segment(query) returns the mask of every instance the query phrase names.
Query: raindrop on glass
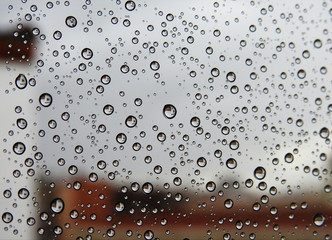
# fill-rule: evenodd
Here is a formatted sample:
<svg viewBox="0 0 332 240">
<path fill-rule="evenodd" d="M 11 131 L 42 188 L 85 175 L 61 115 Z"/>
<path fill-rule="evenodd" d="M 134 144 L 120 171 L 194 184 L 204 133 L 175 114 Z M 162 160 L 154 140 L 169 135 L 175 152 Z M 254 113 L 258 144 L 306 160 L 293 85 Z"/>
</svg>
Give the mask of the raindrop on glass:
<svg viewBox="0 0 332 240">
<path fill-rule="evenodd" d="M 44 107 L 49 107 L 52 103 L 52 96 L 48 93 L 44 93 L 40 95 L 39 100 L 40 104 Z"/>
<path fill-rule="evenodd" d="M 60 198 L 56 198 L 52 200 L 50 206 L 51 210 L 55 213 L 57 214 L 61 213 L 64 209 L 64 201 Z"/>
<path fill-rule="evenodd" d="M 172 105 L 170 104 L 166 104 L 163 109 L 163 113 L 165 117 L 169 119 L 173 119 L 176 116 L 177 112 L 176 108 Z"/>
</svg>

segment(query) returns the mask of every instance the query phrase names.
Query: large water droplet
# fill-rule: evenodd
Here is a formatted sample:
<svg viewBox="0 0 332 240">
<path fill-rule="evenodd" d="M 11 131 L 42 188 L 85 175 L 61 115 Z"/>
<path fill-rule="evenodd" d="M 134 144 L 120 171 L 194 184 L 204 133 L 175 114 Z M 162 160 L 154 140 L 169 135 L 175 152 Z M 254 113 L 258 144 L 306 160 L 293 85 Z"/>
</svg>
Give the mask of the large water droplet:
<svg viewBox="0 0 332 240">
<path fill-rule="evenodd" d="M 91 59 L 93 56 L 93 51 L 89 48 L 84 48 L 81 53 L 82 57 L 87 60 Z"/>
<path fill-rule="evenodd" d="M 144 233 L 144 237 L 146 240 L 150 240 L 153 239 L 154 235 L 153 231 L 149 230 L 148 230 Z"/>
<path fill-rule="evenodd" d="M 228 72 L 226 75 L 226 77 L 227 81 L 232 82 L 234 82 L 236 79 L 236 74 L 233 72 Z"/>
<path fill-rule="evenodd" d="M 257 167 L 254 171 L 254 175 L 256 179 L 260 180 L 264 179 L 266 174 L 266 170 L 262 167 Z"/>
<path fill-rule="evenodd" d="M 27 85 L 28 82 L 26 76 L 24 74 L 20 74 L 16 77 L 15 84 L 18 89 L 24 89 Z"/>
<path fill-rule="evenodd" d="M 57 214 L 61 213 L 64 209 L 64 201 L 60 198 L 56 198 L 52 200 L 50 206 L 51 210 L 55 213 Z"/>
<path fill-rule="evenodd" d="M 285 160 L 285 162 L 290 163 L 292 163 L 294 159 L 294 157 L 292 153 L 287 153 L 284 158 Z"/>
<path fill-rule="evenodd" d="M 228 209 L 232 208 L 233 206 L 233 201 L 230 199 L 226 199 L 224 202 L 224 206 Z"/>
<path fill-rule="evenodd" d="M 27 126 L 27 121 L 25 119 L 21 118 L 17 119 L 16 123 L 19 128 L 21 129 L 25 129 Z"/>
<path fill-rule="evenodd" d="M 125 207 L 124 203 L 120 202 L 119 202 L 115 204 L 115 210 L 118 212 L 122 212 L 125 208 Z"/>
<path fill-rule="evenodd" d="M 4 223 L 8 223 L 12 222 L 13 219 L 13 215 L 11 213 L 7 212 L 5 212 L 4 214 L 3 212 L 2 219 Z"/>
<path fill-rule="evenodd" d="M 26 149 L 26 147 L 24 143 L 20 142 L 16 142 L 13 146 L 13 151 L 18 155 L 20 155 L 24 153 Z"/>
<path fill-rule="evenodd" d="M 169 119 L 173 119 L 176 115 L 177 114 L 177 110 L 176 110 L 175 106 L 174 106 L 170 104 L 166 104 L 163 109 L 163 113 L 165 117 Z"/>
<path fill-rule="evenodd" d="M 197 117 L 193 117 L 192 119 L 191 117 L 190 124 L 194 127 L 198 127 L 200 124 L 200 119 Z"/>
<path fill-rule="evenodd" d="M 42 95 L 41 93 L 39 100 L 40 104 L 44 107 L 49 107 L 52 103 L 52 96 L 48 93 L 43 93 Z"/>
<path fill-rule="evenodd" d="M 325 217 L 324 215 L 319 213 L 320 214 L 316 214 L 313 219 L 314 224 L 318 227 L 320 227 L 324 225 L 325 221 Z"/>
<path fill-rule="evenodd" d="M 29 194 L 30 194 L 29 191 L 25 188 L 21 188 L 18 192 L 18 194 L 19 198 L 24 199 L 28 198 Z"/>
<path fill-rule="evenodd" d="M 203 157 L 201 157 L 197 159 L 197 165 L 200 167 L 205 167 L 207 163 L 206 159 Z"/>
<path fill-rule="evenodd" d="M 320 136 L 320 137 L 325 139 L 329 137 L 329 132 L 328 128 L 324 127 L 320 130 L 319 134 Z"/>
<path fill-rule="evenodd" d="M 134 1 L 130 0 L 125 3 L 125 8 L 129 11 L 133 11 L 136 7 L 136 5 Z"/>
<path fill-rule="evenodd" d="M 132 128 L 136 126 L 137 122 L 137 118 L 131 115 L 126 118 L 125 123 L 127 127 Z"/>
<path fill-rule="evenodd" d="M 104 106 L 103 111 L 105 115 L 111 115 L 114 111 L 114 109 L 112 105 L 108 104 Z"/>
<path fill-rule="evenodd" d="M 110 76 L 105 74 L 105 76 L 104 74 L 101 78 L 101 82 L 105 85 L 108 85 L 111 81 L 111 77 Z"/>
<path fill-rule="evenodd" d="M 226 161 L 226 165 L 229 169 L 233 169 L 237 167 L 237 162 L 234 158 L 230 158 Z"/>
<path fill-rule="evenodd" d="M 209 192 L 213 192 L 216 188 L 216 184 L 212 181 L 211 181 L 206 184 L 206 188 Z"/>
<path fill-rule="evenodd" d="M 74 28 L 77 24 L 77 20 L 76 18 L 72 16 L 68 16 L 65 21 L 66 25 L 71 28 Z"/>
<path fill-rule="evenodd" d="M 148 183 L 144 183 L 142 187 L 143 192 L 146 194 L 150 194 L 153 190 L 153 185 L 151 183 L 147 182 Z"/>
<path fill-rule="evenodd" d="M 123 133 L 119 133 L 116 137 L 116 141 L 120 144 L 124 144 L 126 142 L 127 138 L 125 134 Z"/>
</svg>

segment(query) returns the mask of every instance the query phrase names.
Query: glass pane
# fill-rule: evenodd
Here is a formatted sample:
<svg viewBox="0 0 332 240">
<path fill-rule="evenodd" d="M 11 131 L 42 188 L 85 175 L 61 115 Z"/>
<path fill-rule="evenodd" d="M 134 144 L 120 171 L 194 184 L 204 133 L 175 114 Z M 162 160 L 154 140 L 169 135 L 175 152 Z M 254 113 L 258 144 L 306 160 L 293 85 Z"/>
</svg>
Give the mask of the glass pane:
<svg viewBox="0 0 332 240">
<path fill-rule="evenodd" d="M 331 115 L 332 110 L 331 93 L 332 42 L 331 35 L 332 3 L 321 1 L 202 1 L 195 0 L 143 1 L 27 1 L 2 0 L 0 4 L 1 110 L 1 152 L 0 239 L 225 239 L 330 239 L 332 226 Z"/>
</svg>

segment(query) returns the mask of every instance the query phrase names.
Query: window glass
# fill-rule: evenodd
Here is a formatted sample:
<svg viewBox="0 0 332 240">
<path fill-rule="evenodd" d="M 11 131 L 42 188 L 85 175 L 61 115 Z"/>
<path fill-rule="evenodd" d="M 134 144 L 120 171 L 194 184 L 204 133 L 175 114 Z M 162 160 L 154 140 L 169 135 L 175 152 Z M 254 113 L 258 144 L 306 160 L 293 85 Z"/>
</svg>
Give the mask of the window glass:
<svg viewBox="0 0 332 240">
<path fill-rule="evenodd" d="M 0 4 L 0 84 L 1 134 L 0 239 L 191 239 L 331 239 L 332 213 L 331 113 L 332 109 L 331 92 L 332 44 L 331 35 L 332 3 L 328 1 L 205 1 L 193 0 L 143 1 L 121 0 L 99 1 L 70 1 L 2 0 Z"/>
</svg>

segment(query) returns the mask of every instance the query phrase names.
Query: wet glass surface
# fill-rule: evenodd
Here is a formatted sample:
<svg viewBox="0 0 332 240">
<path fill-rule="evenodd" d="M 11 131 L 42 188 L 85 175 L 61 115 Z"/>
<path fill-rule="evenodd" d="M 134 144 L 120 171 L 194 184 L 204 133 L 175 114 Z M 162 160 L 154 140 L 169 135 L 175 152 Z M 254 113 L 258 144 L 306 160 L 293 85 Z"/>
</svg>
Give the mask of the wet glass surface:
<svg viewBox="0 0 332 240">
<path fill-rule="evenodd" d="M 331 35 L 332 3 L 327 1 L 202 1 L 195 0 L 143 1 L 15 1 L 3 0 L 0 4 L 0 82 L 1 136 L 0 239 L 148 239 L 295 239 L 331 239 L 332 217 L 332 156 L 330 137 L 332 104 L 331 97 L 332 40 Z"/>
</svg>

